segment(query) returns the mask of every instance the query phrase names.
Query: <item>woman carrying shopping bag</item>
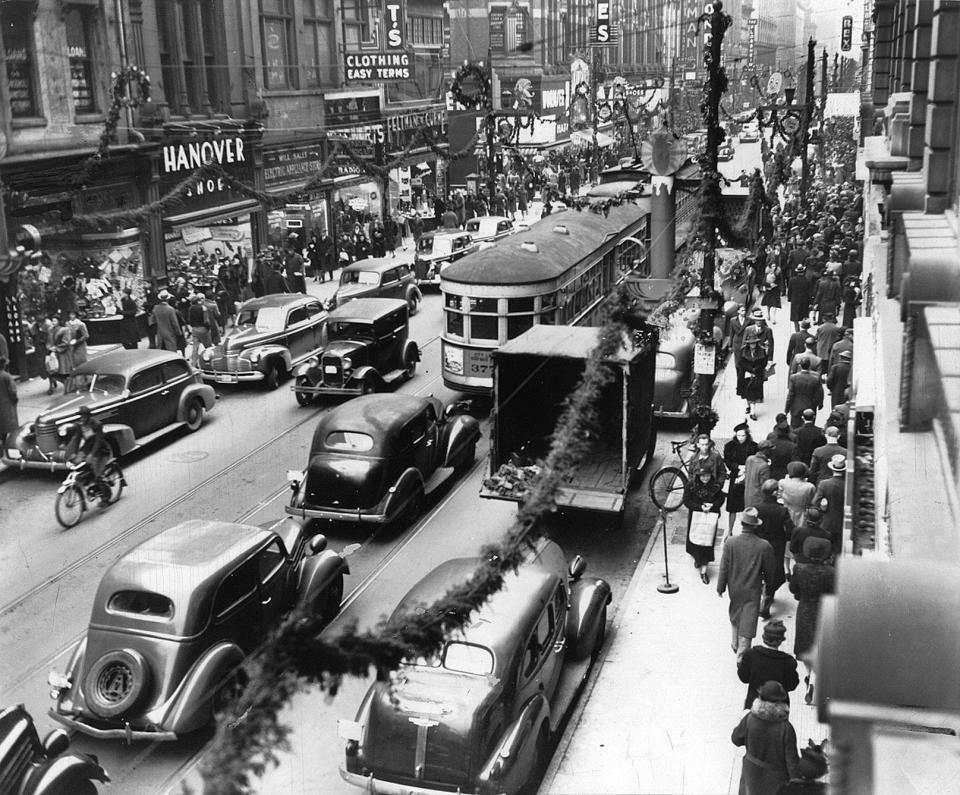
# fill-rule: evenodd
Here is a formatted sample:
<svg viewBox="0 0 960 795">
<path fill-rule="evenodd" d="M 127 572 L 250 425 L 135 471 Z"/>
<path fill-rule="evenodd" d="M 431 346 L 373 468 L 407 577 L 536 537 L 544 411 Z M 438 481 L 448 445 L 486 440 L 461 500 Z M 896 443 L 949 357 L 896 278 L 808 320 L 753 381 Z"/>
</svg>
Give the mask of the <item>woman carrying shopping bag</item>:
<svg viewBox="0 0 960 795">
<path fill-rule="evenodd" d="M 686 544 L 686 551 L 693 557 L 694 565 L 699 569 L 702 582 L 706 584 L 710 582 L 707 566 L 714 561 L 714 546 L 720 510 L 726 496 L 722 490 L 723 480 L 718 478 L 712 469 L 701 469 L 687 485 L 684 492 L 684 504 L 689 510 Z"/>
</svg>

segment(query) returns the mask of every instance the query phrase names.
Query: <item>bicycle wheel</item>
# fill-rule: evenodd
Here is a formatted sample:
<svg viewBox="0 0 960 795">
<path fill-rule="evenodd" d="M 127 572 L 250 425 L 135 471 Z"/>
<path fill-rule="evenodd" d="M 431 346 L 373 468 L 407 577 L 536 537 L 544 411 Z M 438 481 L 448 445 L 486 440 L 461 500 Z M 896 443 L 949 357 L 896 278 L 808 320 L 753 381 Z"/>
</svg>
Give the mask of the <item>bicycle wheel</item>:
<svg viewBox="0 0 960 795">
<path fill-rule="evenodd" d="M 85 500 L 82 490 L 78 485 L 71 485 L 65 490 L 57 494 L 55 505 L 55 512 L 57 520 L 65 529 L 73 528 L 81 519 L 86 509 Z"/>
<path fill-rule="evenodd" d="M 119 466 L 116 462 L 112 462 L 105 468 L 103 479 L 109 490 L 109 495 L 107 499 L 107 504 L 112 504 L 119 500 L 123 490 L 124 485 L 124 476 Z"/>
<path fill-rule="evenodd" d="M 650 495 L 651 499 L 658 509 L 670 512 L 675 511 L 683 505 L 683 496 L 688 480 L 686 474 L 679 468 L 671 466 L 660 468 L 652 477 L 649 486 Z"/>
</svg>

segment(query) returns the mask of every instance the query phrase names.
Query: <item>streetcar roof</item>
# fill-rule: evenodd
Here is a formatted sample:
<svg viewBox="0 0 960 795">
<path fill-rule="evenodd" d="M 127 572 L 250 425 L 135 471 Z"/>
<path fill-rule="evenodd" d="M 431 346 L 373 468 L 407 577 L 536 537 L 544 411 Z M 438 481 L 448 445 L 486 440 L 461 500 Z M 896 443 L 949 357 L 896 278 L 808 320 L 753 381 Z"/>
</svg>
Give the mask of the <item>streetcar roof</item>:
<svg viewBox="0 0 960 795">
<path fill-rule="evenodd" d="M 600 328 L 587 326 L 560 326 L 535 325 L 516 338 L 510 340 L 493 353 L 494 357 L 505 355 L 533 355 L 554 358 L 587 359 L 592 351 L 598 345 Z M 615 355 L 605 357 L 606 360 L 621 363 L 629 363 L 639 355 L 645 355 L 649 350 L 648 345 L 635 349 L 625 336 Z"/>
<path fill-rule="evenodd" d="M 530 227 L 500 241 L 494 246 L 472 254 L 444 268 L 440 281 L 473 284 L 518 284 L 533 283 L 557 279 L 579 262 L 587 258 L 612 236 L 619 235 L 649 213 L 649 201 L 641 199 L 638 203 L 628 203 L 610 207 L 608 215 L 594 211 L 567 212 L 555 219 L 548 217 Z M 557 231 L 558 227 L 566 228 L 566 233 Z"/>
</svg>

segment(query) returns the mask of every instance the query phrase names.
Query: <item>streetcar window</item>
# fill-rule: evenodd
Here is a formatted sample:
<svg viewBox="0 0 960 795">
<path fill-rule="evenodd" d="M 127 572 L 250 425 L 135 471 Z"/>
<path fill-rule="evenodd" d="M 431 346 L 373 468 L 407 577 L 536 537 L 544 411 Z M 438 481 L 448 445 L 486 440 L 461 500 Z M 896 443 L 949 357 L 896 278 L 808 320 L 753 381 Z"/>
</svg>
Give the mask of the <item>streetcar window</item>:
<svg viewBox="0 0 960 795">
<path fill-rule="evenodd" d="M 469 312 L 476 312 L 496 314 L 498 311 L 498 298 L 469 298 Z"/>
<path fill-rule="evenodd" d="M 528 329 L 532 327 L 533 323 L 533 315 L 524 315 L 520 316 L 512 316 L 508 317 L 507 339 L 512 339 L 518 336 Z"/>
<path fill-rule="evenodd" d="M 461 296 L 448 293 L 444 293 L 444 306 L 451 309 L 461 310 L 462 306 L 461 305 L 462 300 Z"/>
<path fill-rule="evenodd" d="M 557 293 L 552 293 L 541 296 L 541 307 L 543 311 L 554 309 L 557 305 Z"/>
<path fill-rule="evenodd" d="M 433 246 L 433 238 L 425 236 L 420 238 L 416 249 L 421 253 L 428 254 L 432 252 Z"/>
<path fill-rule="evenodd" d="M 497 340 L 499 336 L 498 326 L 499 327 L 498 317 L 494 316 L 471 315 L 471 339 L 480 339 Z"/>
<path fill-rule="evenodd" d="M 508 300 L 508 313 L 530 312 L 534 311 L 534 300 L 533 296 L 528 298 L 513 298 Z"/>
<path fill-rule="evenodd" d="M 455 312 L 447 311 L 446 314 L 446 329 L 447 333 L 454 336 L 463 337 L 464 335 L 464 315 Z"/>
<path fill-rule="evenodd" d="M 556 315 L 555 311 L 551 310 L 551 311 L 543 313 L 539 315 L 539 323 L 543 325 L 554 325 L 556 321 L 554 316 Z"/>
</svg>

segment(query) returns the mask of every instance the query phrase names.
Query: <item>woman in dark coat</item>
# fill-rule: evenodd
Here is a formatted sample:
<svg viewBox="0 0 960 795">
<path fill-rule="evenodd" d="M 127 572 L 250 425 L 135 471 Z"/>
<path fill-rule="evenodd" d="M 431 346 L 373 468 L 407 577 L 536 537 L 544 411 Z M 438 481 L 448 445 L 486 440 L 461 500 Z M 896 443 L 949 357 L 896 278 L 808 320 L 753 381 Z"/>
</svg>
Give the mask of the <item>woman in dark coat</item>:
<svg viewBox="0 0 960 795">
<path fill-rule="evenodd" d="M 741 371 L 743 375 L 742 390 L 738 380 L 738 393 L 747 403 L 747 412 L 752 420 L 757 420 L 755 404 L 764 401 L 764 385 L 768 356 L 760 330 L 756 325 L 750 325 L 745 331 L 741 351 Z"/>
<path fill-rule="evenodd" d="M 813 702 L 813 686 L 810 681 L 811 665 L 804 658 L 804 654 L 812 647 L 815 637 L 821 596 L 834 593 L 835 575 L 834 567 L 827 563 L 832 552 L 831 542 L 823 538 L 809 537 L 803 543 L 802 554 L 805 562 L 796 561 L 789 585 L 791 591 L 798 601 L 795 625 L 794 655 L 804 663 L 807 672 L 804 681 L 807 686 L 805 700 L 808 705 Z"/>
<path fill-rule="evenodd" d="M 799 323 L 809 317 L 813 291 L 813 285 L 805 274 L 806 267 L 802 264 L 797 266 L 795 273 L 790 279 L 788 286 L 787 297 L 790 304 L 790 319 L 794 324 L 795 331 L 799 329 Z"/>
<path fill-rule="evenodd" d="M 796 733 L 789 721 L 789 706 L 787 693 L 779 682 L 769 681 L 762 686 L 750 709 L 734 729 L 731 736 L 732 744 L 745 748 L 738 795 L 773 795 L 779 787 L 795 776 L 799 760 Z"/>
<path fill-rule="evenodd" d="M 744 510 L 744 467 L 747 458 L 757 452 L 758 446 L 751 436 L 748 423 L 744 422 L 733 427 L 735 436 L 726 443 L 723 450 L 723 458 L 729 473 L 726 508 L 728 513 L 729 525 L 727 535 L 732 534 L 734 524 L 738 513 Z"/>
<path fill-rule="evenodd" d="M 722 491 L 723 480 L 717 478 L 711 469 L 702 469 L 688 482 L 684 492 L 684 504 L 689 510 L 685 551 L 693 557 L 694 564 L 700 571 L 701 580 L 706 584 L 710 583 L 706 565 L 714 561 L 714 548 L 712 543 L 708 546 L 695 543 L 690 539 L 690 530 L 694 511 L 719 514 L 726 495 Z"/>
</svg>

